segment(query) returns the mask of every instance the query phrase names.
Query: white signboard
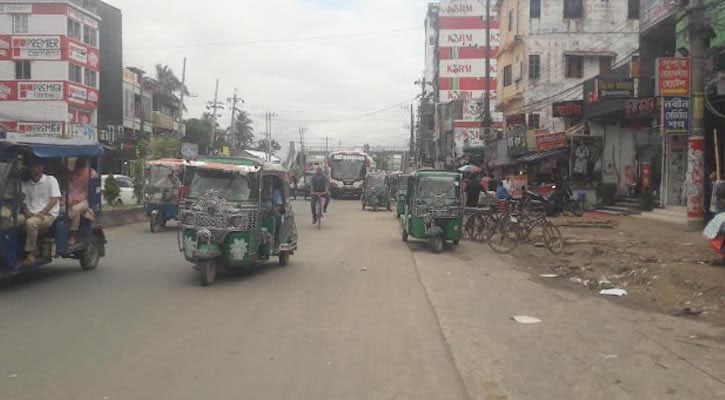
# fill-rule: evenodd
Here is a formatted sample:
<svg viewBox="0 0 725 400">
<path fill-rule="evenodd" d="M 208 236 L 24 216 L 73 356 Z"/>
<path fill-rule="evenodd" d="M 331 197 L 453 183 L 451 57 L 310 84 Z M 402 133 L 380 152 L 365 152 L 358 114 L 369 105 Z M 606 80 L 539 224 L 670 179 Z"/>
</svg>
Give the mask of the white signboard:
<svg viewBox="0 0 725 400">
<path fill-rule="evenodd" d="M 440 7 L 439 16 L 452 16 L 456 17 L 469 16 L 485 16 L 486 14 L 485 0 L 442 0 L 440 3 Z M 493 3 L 489 14 L 493 17 L 495 16 L 495 8 Z"/>
<path fill-rule="evenodd" d="M 0 4 L 0 14 L 19 14 L 21 13 L 26 14 L 32 13 L 32 4 Z"/>
<path fill-rule="evenodd" d="M 85 64 L 88 62 L 88 53 L 86 48 L 82 46 L 77 45 L 69 41 L 68 53 L 69 51 L 69 58 L 80 63 Z"/>
<path fill-rule="evenodd" d="M 336 161 L 365 161 L 366 157 L 365 156 L 355 155 L 335 155 L 331 158 Z"/>
<path fill-rule="evenodd" d="M 439 39 L 441 47 L 479 47 L 484 48 L 486 45 L 486 30 L 482 29 L 461 29 L 459 30 L 441 30 Z M 490 30 L 490 48 L 498 48 L 500 44 L 500 36 L 498 30 Z"/>
<path fill-rule="evenodd" d="M 19 122 L 17 125 L 18 132 L 26 136 L 55 138 L 63 136 L 63 122 Z"/>
<path fill-rule="evenodd" d="M 440 60 L 440 76 L 446 78 L 474 77 L 479 78 L 486 76 L 485 63 L 485 59 L 463 59 L 459 60 Z M 497 63 L 496 59 L 490 59 L 490 77 L 495 79 L 497 76 Z"/>
<path fill-rule="evenodd" d="M 465 147 L 480 147 L 484 146 L 484 142 L 481 138 L 483 129 L 481 128 L 455 128 L 454 131 L 456 147 L 460 155 Z"/>
<path fill-rule="evenodd" d="M 485 90 L 440 90 L 440 101 L 445 103 L 449 102 L 453 100 L 462 99 L 483 99 L 485 94 Z M 490 97 L 493 103 L 497 97 L 497 90 L 490 90 Z"/>
<path fill-rule="evenodd" d="M 59 36 L 25 36 L 21 37 L 13 37 L 12 42 L 15 52 L 14 59 L 40 60 L 61 60 L 62 55 L 61 50 L 61 41 Z"/>
<path fill-rule="evenodd" d="M 50 100 L 63 100 L 64 96 L 64 91 L 63 93 L 64 86 L 62 82 L 24 82 L 20 81 L 18 84 L 18 100 L 23 101 L 36 101 L 41 100 L 45 101 Z"/>
<path fill-rule="evenodd" d="M 68 16 L 84 24 L 96 29 L 98 28 L 98 22 L 93 18 L 79 11 L 72 7 L 68 7 Z"/>
<path fill-rule="evenodd" d="M 69 85 L 69 91 L 68 100 L 75 103 L 82 104 L 86 104 L 88 97 L 88 92 L 85 88 L 73 85 Z"/>
</svg>

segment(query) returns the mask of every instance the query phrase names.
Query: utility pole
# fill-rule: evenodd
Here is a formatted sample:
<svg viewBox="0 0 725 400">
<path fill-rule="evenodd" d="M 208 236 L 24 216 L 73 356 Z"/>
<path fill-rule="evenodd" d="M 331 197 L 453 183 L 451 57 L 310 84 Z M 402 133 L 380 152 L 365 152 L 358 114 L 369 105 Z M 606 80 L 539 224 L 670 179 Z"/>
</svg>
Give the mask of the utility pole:
<svg viewBox="0 0 725 400">
<path fill-rule="evenodd" d="M 705 84 L 704 80 L 705 72 L 704 64 L 705 48 L 705 9 L 704 0 L 690 0 L 689 12 L 689 32 L 691 71 L 690 105 L 692 114 L 689 141 L 687 183 L 687 211 L 688 229 L 693 231 L 702 229 L 704 222 L 704 204 L 705 182 L 704 159 L 705 144 L 704 131 L 704 96 Z"/>
<path fill-rule="evenodd" d="M 301 153 L 300 162 L 300 166 L 303 171 L 304 171 L 306 163 L 305 148 L 305 138 L 306 128 L 300 128 L 299 130 L 300 142 Z"/>
<path fill-rule="evenodd" d="M 266 156 L 267 162 L 271 162 L 273 150 L 272 147 L 272 119 L 279 115 L 268 110 L 265 114 L 265 119 L 266 131 L 265 135 L 267 144 L 266 152 Z"/>
<path fill-rule="evenodd" d="M 211 142 L 211 146 L 213 149 L 216 141 L 217 120 L 218 116 L 218 110 L 224 108 L 222 104 L 218 100 L 219 80 L 217 77 L 216 82 L 214 100 L 213 102 L 208 102 L 207 107 L 208 110 L 212 110 L 212 121 Z"/>
<path fill-rule="evenodd" d="M 329 136 L 326 136 L 326 140 L 325 151 L 329 157 Z"/>
<path fill-rule="evenodd" d="M 484 97 L 484 111 L 483 126 L 487 131 L 487 135 L 491 125 L 491 116 L 490 111 L 491 107 L 490 86 L 490 57 L 491 53 L 490 48 L 490 35 L 491 31 L 490 26 L 490 0 L 486 0 L 486 52 L 485 65 L 486 73 L 485 77 L 486 81 Z"/>
<path fill-rule="evenodd" d="M 410 158 L 415 152 L 415 126 L 414 107 L 414 103 L 411 103 L 410 110 L 410 138 L 408 158 Z M 405 160 L 406 164 L 410 164 L 410 160 Z"/>
<path fill-rule="evenodd" d="M 232 143 L 232 149 L 235 153 L 238 148 L 236 126 L 235 119 L 237 110 L 237 105 L 240 101 L 244 104 L 244 100 L 238 97 L 238 91 L 236 88 L 234 91 L 234 96 L 231 98 L 227 98 L 227 102 L 232 104 L 232 108 L 230 130 L 231 137 Z"/>
<path fill-rule="evenodd" d="M 183 64 L 182 73 L 180 101 L 179 110 L 178 120 L 179 126 L 182 122 L 183 124 L 184 102 L 186 91 L 186 77 L 187 59 L 188 58 L 184 57 Z"/>
</svg>

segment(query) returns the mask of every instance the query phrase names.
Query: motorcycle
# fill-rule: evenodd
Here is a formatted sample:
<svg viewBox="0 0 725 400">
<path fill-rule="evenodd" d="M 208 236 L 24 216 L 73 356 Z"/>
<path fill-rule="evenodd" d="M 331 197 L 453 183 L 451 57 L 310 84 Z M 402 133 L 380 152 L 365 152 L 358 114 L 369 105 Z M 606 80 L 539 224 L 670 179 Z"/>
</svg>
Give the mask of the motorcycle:
<svg viewBox="0 0 725 400">
<path fill-rule="evenodd" d="M 584 213 L 584 207 L 582 203 L 574 198 L 574 194 L 569 182 L 565 181 L 562 185 L 557 185 L 553 187 L 553 191 L 548 197 L 537 193 L 530 192 L 526 192 L 528 198 L 530 198 L 533 204 L 536 204 L 544 210 L 547 216 L 555 216 L 565 212 L 570 212 L 578 217 L 582 217 Z"/>
</svg>

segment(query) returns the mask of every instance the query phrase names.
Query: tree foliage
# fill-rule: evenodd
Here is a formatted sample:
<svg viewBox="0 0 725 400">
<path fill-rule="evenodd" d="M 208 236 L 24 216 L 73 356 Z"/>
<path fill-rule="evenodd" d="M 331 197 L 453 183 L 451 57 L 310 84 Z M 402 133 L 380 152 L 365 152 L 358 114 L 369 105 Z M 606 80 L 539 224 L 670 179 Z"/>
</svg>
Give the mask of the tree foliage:
<svg viewBox="0 0 725 400">
<path fill-rule="evenodd" d="M 232 131 L 228 133 L 234 133 L 236 137 L 236 142 L 238 150 L 243 150 L 253 146 L 255 137 L 254 133 L 253 122 L 246 111 L 239 111 L 232 127 L 228 128 Z"/>
<path fill-rule="evenodd" d="M 115 205 L 116 202 L 120 195 L 120 186 L 116 179 L 115 179 L 113 175 L 109 175 L 106 179 L 104 183 L 104 187 L 103 194 L 105 199 L 109 205 Z"/>
<path fill-rule="evenodd" d="M 189 95 L 188 89 L 175 74 L 171 68 L 168 65 L 156 64 L 156 79 L 159 85 L 159 94 L 166 103 L 175 104 L 179 102 L 177 95 L 178 94 L 184 93 L 184 95 Z"/>
<path fill-rule="evenodd" d="M 151 145 L 151 159 L 170 158 L 176 158 L 180 157 L 181 151 L 181 143 L 178 139 L 174 138 L 166 137 L 160 137 L 152 140 Z"/>
<path fill-rule="evenodd" d="M 267 139 L 260 139 L 257 144 L 257 149 L 262 152 L 274 154 L 278 151 L 282 149 L 282 147 L 276 140 L 272 139 L 270 143 Z"/>
<path fill-rule="evenodd" d="M 214 123 L 209 114 L 205 114 L 200 118 L 193 118 L 185 120 L 186 126 L 186 135 L 184 141 L 186 142 L 198 144 L 200 154 L 206 154 L 210 153 L 211 137 L 211 133 Z"/>
</svg>

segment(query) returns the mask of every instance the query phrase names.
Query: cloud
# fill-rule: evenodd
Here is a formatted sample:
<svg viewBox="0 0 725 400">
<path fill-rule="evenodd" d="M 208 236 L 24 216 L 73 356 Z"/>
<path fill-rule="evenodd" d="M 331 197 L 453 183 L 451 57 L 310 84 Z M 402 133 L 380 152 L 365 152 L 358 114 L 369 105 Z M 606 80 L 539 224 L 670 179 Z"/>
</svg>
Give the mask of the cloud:
<svg viewBox="0 0 725 400">
<path fill-rule="evenodd" d="M 422 29 L 427 3 L 421 0 L 287 0 L 202 2 L 186 0 L 167 1 L 115 0 L 112 4 L 122 9 L 124 16 L 124 63 L 152 71 L 156 63 L 169 64 L 180 76 L 183 57 L 188 57 L 187 79 L 190 90 L 200 96 L 187 100 L 190 116 L 201 115 L 205 102 L 213 98 L 215 78 L 220 78 L 220 99 L 227 99 L 236 87 L 246 102 L 243 108 L 253 116 L 257 133 L 264 131 L 263 111 L 269 109 L 280 115 L 274 122 L 275 138 L 284 144 L 297 138 L 297 128 L 306 126 L 310 143 L 323 144 L 326 137 L 333 143 L 348 145 L 376 144 L 402 146 L 408 138 L 404 125 L 409 123 L 409 114 L 402 107 L 389 107 L 413 99 L 417 92 L 413 83 L 423 72 L 424 35 Z M 391 109 L 366 117 L 361 115 L 386 108 Z M 227 125 L 230 116 L 226 114 L 221 124 Z"/>
</svg>

